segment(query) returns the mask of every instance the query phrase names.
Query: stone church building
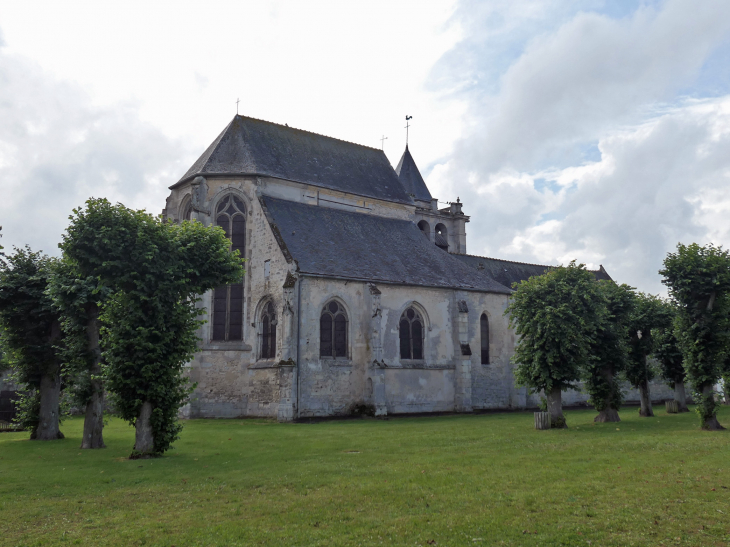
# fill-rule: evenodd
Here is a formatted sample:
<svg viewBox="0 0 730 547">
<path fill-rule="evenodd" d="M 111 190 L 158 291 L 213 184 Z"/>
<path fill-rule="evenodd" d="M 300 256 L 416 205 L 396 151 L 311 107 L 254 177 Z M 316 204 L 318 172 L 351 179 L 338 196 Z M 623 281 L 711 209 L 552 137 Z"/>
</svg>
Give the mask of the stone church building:
<svg viewBox="0 0 730 547">
<path fill-rule="evenodd" d="M 175 221 L 190 219 L 222 227 L 246 261 L 246 273 L 241 283 L 217 288 L 202 297 L 208 321 L 201 329 L 201 350 L 189 365 L 189 375 L 198 385 L 184 414 L 190 417 L 270 416 L 286 422 L 301 417 L 344 415 L 360 405 L 373 406 L 377 415 L 486 409 L 526 408 L 536 403 L 515 385 L 511 362 L 516 337 L 504 315 L 513 283 L 543 273 L 547 267 L 467 255 L 466 228 L 469 219 L 458 200 L 441 209 L 423 180 L 407 146 L 395 170 L 382 151 L 282 125 L 237 115 L 171 190 L 163 215 Z M 611 279 L 601 266 L 595 276 Z M 567 401 L 585 400 L 585 396 L 575 393 Z"/>
</svg>

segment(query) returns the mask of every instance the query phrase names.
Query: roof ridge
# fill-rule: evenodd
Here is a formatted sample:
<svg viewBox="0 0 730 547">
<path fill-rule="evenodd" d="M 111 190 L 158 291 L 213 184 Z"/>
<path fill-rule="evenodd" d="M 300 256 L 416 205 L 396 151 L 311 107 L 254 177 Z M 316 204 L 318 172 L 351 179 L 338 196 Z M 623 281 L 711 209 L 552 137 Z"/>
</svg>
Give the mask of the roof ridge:
<svg viewBox="0 0 730 547">
<path fill-rule="evenodd" d="M 466 253 L 452 253 L 459 255 L 498 261 L 503 262 L 526 265 L 534 266 L 556 268 L 560 266 L 531 263 L 523 262 L 512 260 L 502 259 L 477 255 L 473 255 Z M 586 268 L 587 271 L 592 272 L 600 272 L 602 268 L 602 264 L 598 269 L 593 270 Z"/>
<path fill-rule="evenodd" d="M 480 258 L 502 262 L 507 262 L 516 264 L 520 264 L 533 266 L 546 267 L 559 267 L 557 266 L 524 262 L 513 260 L 502 259 L 477 255 L 473 255 L 466 253 L 453 253 L 458 254 L 464 256 L 468 256 L 478 258 Z"/>
<path fill-rule="evenodd" d="M 373 150 L 382 152 L 382 150 L 366 145 L 322 134 L 294 127 L 287 124 L 283 124 L 249 116 L 245 116 L 237 113 L 233 118 L 239 117 L 275 125 L 287 129 L 292 129 L 313 135 L 319 136 L 357 146 L 359 146 Z"/>
</svg>

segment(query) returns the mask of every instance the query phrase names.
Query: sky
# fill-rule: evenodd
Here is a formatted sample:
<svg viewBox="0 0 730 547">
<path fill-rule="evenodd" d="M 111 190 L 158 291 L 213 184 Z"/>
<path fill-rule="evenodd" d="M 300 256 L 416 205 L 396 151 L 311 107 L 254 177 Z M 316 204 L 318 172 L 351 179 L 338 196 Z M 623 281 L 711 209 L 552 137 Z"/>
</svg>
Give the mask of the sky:
<svg viewBox="0 0 730 547">
<path fill-rule="evenodd" d="M 405 146 L 405 115 L 412 115 L 409 147 L 433 195 L 445 203 L 460 198 L 468 215 L 467 248 L 470 254 L 545 264 L 565 264 L 574 259 L 596 269 L 601 263 L 615 280 L 655 294 L 665 292 L 657 271 L 678 242 L 730 246 L 730 1 L 482 0 L 332 2 L 300 1 L 209 2 L 0 2 L 0 220 L 5 248 L 27 244 L 54 256 L 72 210 L 93 195 L 159 214 L 173 185 L 237 112 L 251 116 L 383 149 L 395 167 Z"/>
</svg>

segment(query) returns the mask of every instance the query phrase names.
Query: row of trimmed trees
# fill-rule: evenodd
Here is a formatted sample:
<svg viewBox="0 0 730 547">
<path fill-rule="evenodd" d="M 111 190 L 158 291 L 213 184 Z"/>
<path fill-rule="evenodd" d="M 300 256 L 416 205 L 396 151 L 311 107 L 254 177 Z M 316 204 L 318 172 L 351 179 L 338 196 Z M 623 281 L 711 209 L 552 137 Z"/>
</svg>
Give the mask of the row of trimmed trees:
<svg viewBox="0 0 730 547">
<path fill-rule="evenodd" d="M 687 411 L 685 387 L 686 380 L 693 387 L 702 429 L 722 429 L 716 418 L 717 405 L 713 388 L 722 377 L 730 381 L 730 255 L 720 247 L 679 244 L 675 253 L 669 253 L 660 272 L 669 290 L 670 299 L 665 300 L 610 281 L 596 281 L 592 273 L 574 262 L 518 284 L 506 312 L 519 337 L 514 357 L 517 381 L 534 392 L 544 391 L 552 427 L 566 427 L 562 409 L 562 392 L 582 381 L 598 414 L 595 422 L 617 422 L 622 401 L 620 382 L 625 380 L 640 392 L 640 416 L 653 416 L 649 384 L 658 372 L 673 387 L 680 411 Z M 658 364 L 659 372 L 650 361 L 651 357 Z"/>
<path fill-rule="evenodd" d="M 31 431 L 31 439 L 48 440 L 63 437 L 59 427 L 61 389 L 71 396 L 74 405 L 85 410 L 82 448 L 103 448 L 104 399 L 107 394 L 119 415 L 137 428 L 132 457 L 159 455 L 168 450 L 181 431 L 176 415 L 192 389 L 181 370 L 197 348 L 196 331 L 201 322 L 197 296 L 215 287 L 239 280 L 243 274 L 242 259 L 233 251 L 222 229 L 191 222 L 175 224 L 103 199 L 89 199 L 85 207 L 75 210 L 61 244 L 62 258 L 56 260 L 24 247 L 0 259 L 0 321 L 3 350 L 18 382 L 26 387 L 20 406 L 20 424 Z"/>
</svg>

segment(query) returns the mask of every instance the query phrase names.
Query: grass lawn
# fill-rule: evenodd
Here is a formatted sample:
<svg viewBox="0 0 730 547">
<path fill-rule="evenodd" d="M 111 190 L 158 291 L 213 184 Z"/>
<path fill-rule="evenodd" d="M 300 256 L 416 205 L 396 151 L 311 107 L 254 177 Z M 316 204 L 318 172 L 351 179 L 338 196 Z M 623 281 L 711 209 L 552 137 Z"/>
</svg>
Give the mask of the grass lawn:
<svg viewBox="0 0 730 547">
<path fill-rule="evenodd" d="M 105 429 L 106 450 L 79 450 L 83 419 L 73 418 L 62 424 L 66 440 L 46 442 L 27 441 L 27 433 L 0 433 L 0 545 L 30 545 L 328 545 L 591 545 L 595 546 L 662 545 L 730 546 L 730 509 L 729 432 L 701 432 L 696 414 L 668 415 L 657 406 L 657 418 L 641 419 L 634 407 L 621 412 L 621 424 L 592 424 L 593 411 L 567 411 L 569 430 L 534 431 L 532 413 L 518 413 L 336 421 L 313 424 L 282 424 L 261 420 L 189 420 L 175 449 L 162 459 L 127 461 L 133 443 L 134 429 L 114 418 Z M 722 407 L 720 421 L 730 427 L 730 408 Z"/>
</svg>

